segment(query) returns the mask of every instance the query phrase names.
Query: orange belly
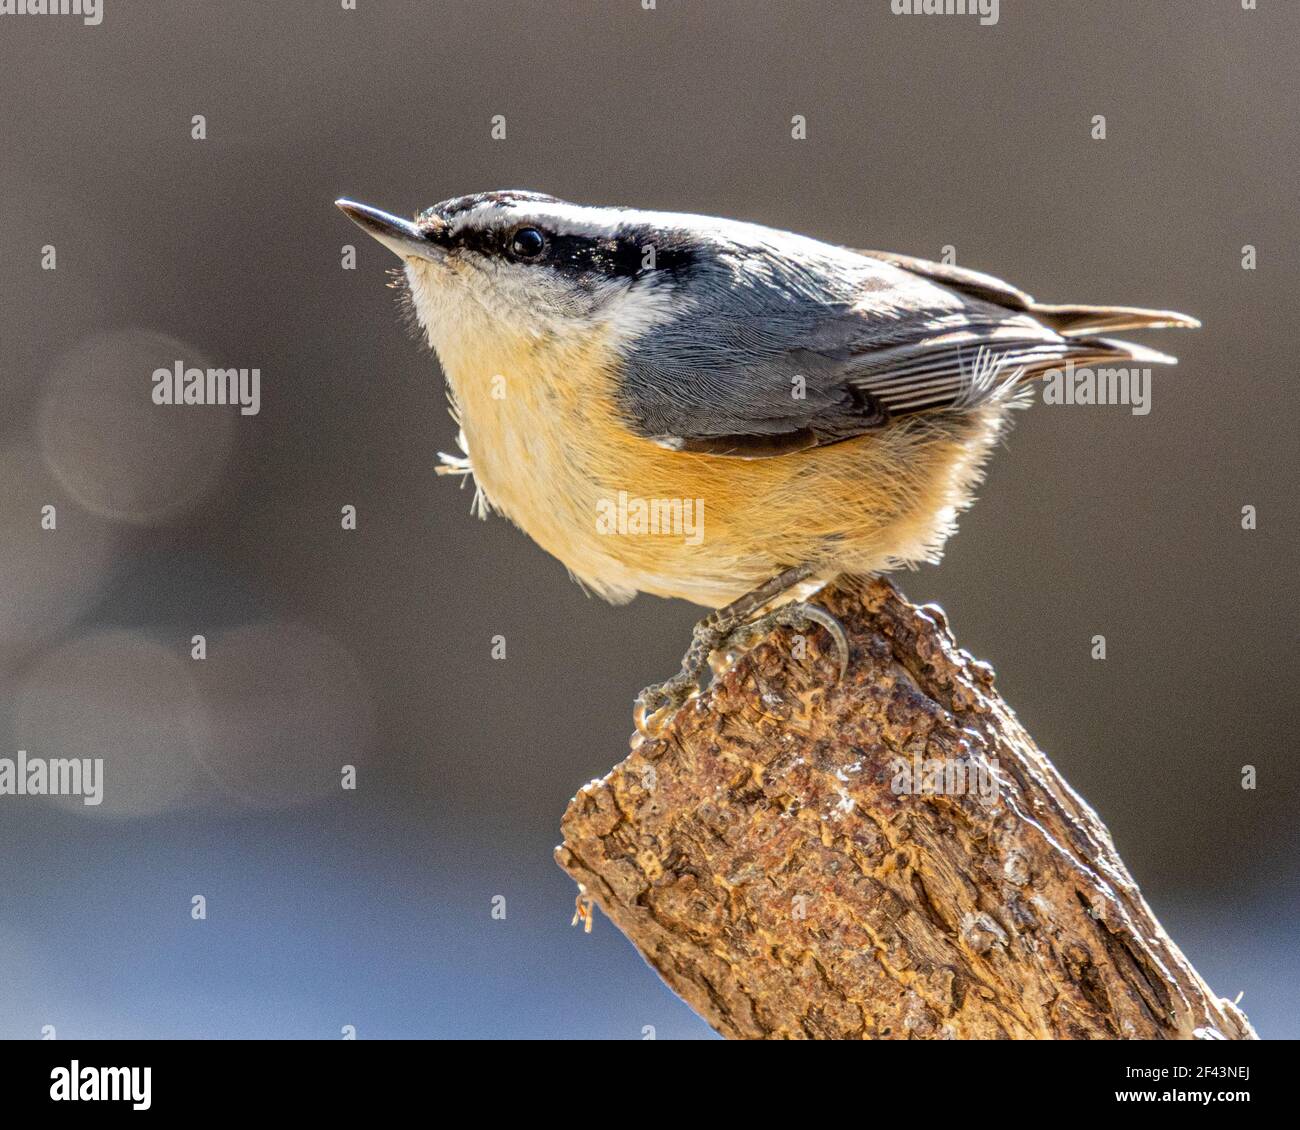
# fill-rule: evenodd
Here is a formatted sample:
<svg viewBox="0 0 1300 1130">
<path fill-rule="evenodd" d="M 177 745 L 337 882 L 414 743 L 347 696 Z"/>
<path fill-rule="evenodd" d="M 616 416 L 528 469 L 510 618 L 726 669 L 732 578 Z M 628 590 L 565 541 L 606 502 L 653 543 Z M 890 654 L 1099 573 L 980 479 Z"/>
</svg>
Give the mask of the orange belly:
<svg viewBox="0 0 1300 1130">
<path fill-rule="evenodd" d="M 995 406 L 962 416 L 914 418 L 839 444 L 755 460 L 670 451 L 630 432 L 616 409 L 613 354 L 598 341 L 576 348 L 532 341 L 504 343 L 497 339 L 490 357 L 444 357 L 476 482 L 493 508 L 512 520 L 591 589 L 615 601 L 641 591 L 715 607 L 737 598 L 791 564 L 813 564 L 822 578 L 841 572 L 870 573 L 938 557 L 958 513 L 969 501 L 985 457 L 1001 426 L 1005 410 Z"/>
</svg>

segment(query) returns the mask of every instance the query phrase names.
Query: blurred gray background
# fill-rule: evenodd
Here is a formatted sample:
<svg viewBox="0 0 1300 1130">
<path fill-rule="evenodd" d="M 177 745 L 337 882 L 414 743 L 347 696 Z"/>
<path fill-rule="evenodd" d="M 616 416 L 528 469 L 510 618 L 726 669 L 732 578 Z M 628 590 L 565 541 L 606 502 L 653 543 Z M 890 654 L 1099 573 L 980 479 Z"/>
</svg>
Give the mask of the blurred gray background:
<svg viewBox="0 0 1300 1130">
<path fill-rule="evenodd" d="M 1144 336 L 1182 359 L 1154 377 L 1153 409 L 1036 407 L 1020 417 L 942 566 L 899 578 L 908 595 L 942 603 L 963 646 L 989 661 L 1029 730 L 1101 815 L 1159 917 L 1216 990 L 1241 1002 L 1264 1036 L 1298 1036 L 1294 610 L 1297 74 L 1300 4 L 1230 0 L 1003 0 L 999 18 L 892 16 L 887 0 L 827 3 L 431 2 L 303 0 L 147 3 L 106 0 L 100 27 L 69 17 L 0 16 L 0 756 L 104 756 L 109 787 L 104 806 L 0 796 L 0 1036 L 185 1037 L 407 1037 L 697 1037 L 709 1034 L 604 919 L 589 937 L 568 927 L 574 887 L 550 860 L 563 807 L 576 789 L 624 756 L 634 692 L 674 671 L 699 609 L 646 597 L 618 610 L 584 596 L 556 563 L 505 522 L 471 517 L 471 493 L 432 471 L 455 437 L 436 363 L 403 329 L 384 273 L 394 261 L 332 208 L 344 194 L 407 214 L 451 195 L 513 185 L 577 200 L 734 215 L 844 243 L 956 260 L 1010 279 L 1045 300 L 1165 305 L 1203 318 L 1201 332 Z M 262 369 L 262 412 L 156 408 L 147 401 L 151 370 L 176 361 Z M 341 764 L 358 766 L 358 790 L 339 790 Z M 208 636 L 207 661 L 189 659 L 192 634 Z M 44 504 L 58 506 L 58 530 L 38 528 Z M 340 530 L 342 505 L 358 507 L 358 530 Z M 790 140 L 793 114 L 807 116 L 808 140 Z M 342 245 L 357 245 L 357 270 L 340 269 Z M 1258 247 L 1258 270 L 1241 269 L 1242 245 Z M 1258 790 L 1240 788 L 1242 765 L 1257 766 Z M 507 140 L 489 138 L 493 114 L 507 116 Z M 1090 139 L 1092 115 L 1106 115 L 1108 139 Z M 1240 529 L 1245 504 L 1258 507 L 1259 529 Z M 193 895 L 206 896 L 208 920 L 190 919 Z M 1104 663 L 1089 657 L 1095 633 L 1109 641 Z M 191 140 L 193 114 L 206 116 L 207 140 Z"/>
</svg>

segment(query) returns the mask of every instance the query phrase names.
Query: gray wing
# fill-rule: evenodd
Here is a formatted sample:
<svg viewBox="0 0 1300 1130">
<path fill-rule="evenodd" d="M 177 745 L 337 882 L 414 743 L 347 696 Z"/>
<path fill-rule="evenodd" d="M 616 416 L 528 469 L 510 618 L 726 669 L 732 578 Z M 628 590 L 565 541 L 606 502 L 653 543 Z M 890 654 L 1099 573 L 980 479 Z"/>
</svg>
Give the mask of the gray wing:
<svg viewBox="0 0 1300 1130">
<path fill-rule="evenodd" d="M 1067 337 L 1037 319 L 1030 298 L 988 276 L 929 277 L 882 259 L 846 252 L 852 258 L 795 267 L 775 258 L 747 264 L 747 270 L 720 263 L 715 276 L 693 290 L 694 305 L 682 316 L 649 332 L 625 358 L 622 402 L 630 424 L 640 434 L 672 449 L 751 458 L 773 456 L 852 438 L 913 413 L 970 410 L 1069 359 L 1078 364 L 1123 357 L 1167 362 L 1165 355 L 1098 338 Z"/>
</svg>

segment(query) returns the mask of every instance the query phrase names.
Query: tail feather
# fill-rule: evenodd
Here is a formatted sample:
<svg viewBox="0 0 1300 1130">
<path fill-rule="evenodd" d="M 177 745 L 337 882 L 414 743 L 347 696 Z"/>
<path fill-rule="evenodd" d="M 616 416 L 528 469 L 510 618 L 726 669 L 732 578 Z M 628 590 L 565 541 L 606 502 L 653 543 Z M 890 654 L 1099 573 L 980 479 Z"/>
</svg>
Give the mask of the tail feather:
<svg viewBox="0 0 1300 1130">
<path fill-rule="evenodd" d="M 1096 334 L 1118 331 L 1164 328 L 1199 328 L 1199 320 L 1175 311 L 1118 306 L 1044 304 L 1000 279 L 964 268 L 887 252 L 861 251 L 863 255 L 924 278 L 970 300 L 968 331 L 944 332 L 939 338 L 872 350 L 850 382 L 879 414 L 879 421 L 926 411 L 966 409 L 999 397 L 1015 398 L 1026 384 L 1069 366 L 1174 365 L 1177 359 L 1156 349 Z"/>
<path fill-rule="evenodd" d="M 1060 355 L 1046 359 L 1037 359 L 1024 366 L 1016 383 L 1022 384 L 1039 378 L 1054 370 L 1061 369 L 1068 362 L 1075 367 L 1130 361 L 1145 364 L 1177 365 L 1176 357 L 1148 347 L 1125 341 L 1107 338 L 1071 338 L 1069 346 Z"/>
<path fill-rule="evenodd" d="M 1128 307 L 1072 304 L 1060 305 L 1039 303 L 1023 291 L 993 276 L 951 264 L 940 263 L 894 253 L 870 250 L 859 253 L 903 269 L 972 298 L 1011 310 L 1026 312 L 1061 335 L 1068 337 L 1091 331 L 1111 332 L 1133 329 L 1166 328 L 1199 328 L 1200 322 L 1195 318 L 1173 311 Z"/>
<path fill-rule="evenodd" d="M 1170 328 L 1199 328 L 1200 322 L 1193 317 L 1172 311 L 1116 306 L 1076 305 L 1053 305 L 1031 302 L 1027 310 L 1038 320 L 1063 336 L 1070 337 L 1098 331 L 1111 332 L 1135 329 Z"/>
</svg>

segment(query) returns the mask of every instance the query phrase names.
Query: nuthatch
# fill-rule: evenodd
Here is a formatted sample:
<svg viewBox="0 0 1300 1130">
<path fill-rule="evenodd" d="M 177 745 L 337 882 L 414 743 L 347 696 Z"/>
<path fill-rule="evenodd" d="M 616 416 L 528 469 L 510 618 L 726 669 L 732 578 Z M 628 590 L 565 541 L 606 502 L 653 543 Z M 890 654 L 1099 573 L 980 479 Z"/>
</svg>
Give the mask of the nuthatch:
<svg viewBox="0 0 1300 1130">
<path fill-rule="evenodd" d="M 1097 333 L 1199 323 L 1179 313 L 1121 307 L 1043 304 L 996 278 L 959 267 L 884 252 L 852 250 L 757 225 L 701 216 L 570 204 L 533 191 L 494 191 L 450 199 L 408 221 L 344 199 L 337 206 L 403 260 L 410 307 L 447 375 L 465 458 L 444 456 L 445 470 L 474 474 L 480 513 L 495 509 L 515 522 L 587 587 L 615 603 L 641 592 L 684 599 L 716 609 L 699 624 L 679 675 L 638 698 L 638 727 L 653 728 L 695 690 L 712 651 L 772 622 L 821 624 L 834 636 L 843 665 L 848 652 L 837 621 L 817 605 L 790 602 L 840 573 L 869 574 L 938 559 L 1025 384 L 1065 364 L 1173 363 L 1173 357 Z"/>
</svg>

